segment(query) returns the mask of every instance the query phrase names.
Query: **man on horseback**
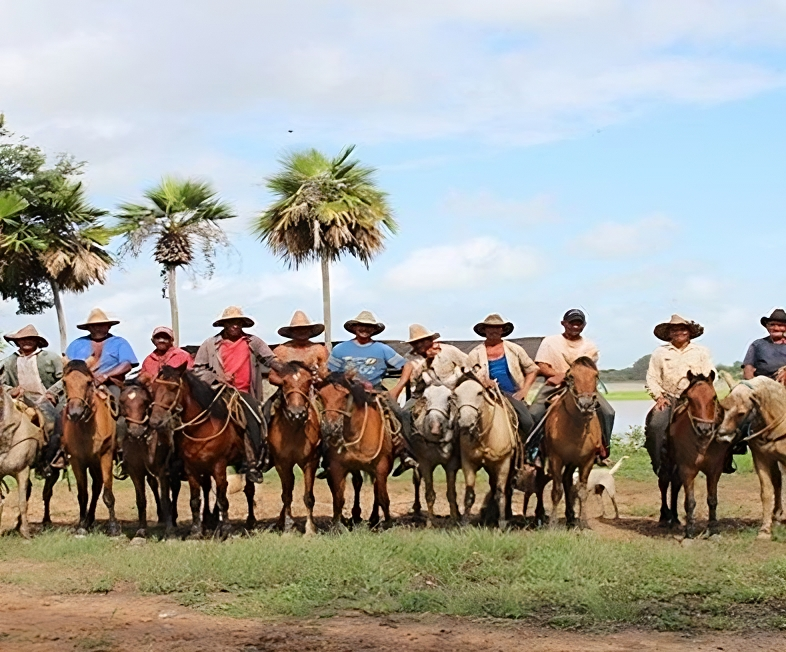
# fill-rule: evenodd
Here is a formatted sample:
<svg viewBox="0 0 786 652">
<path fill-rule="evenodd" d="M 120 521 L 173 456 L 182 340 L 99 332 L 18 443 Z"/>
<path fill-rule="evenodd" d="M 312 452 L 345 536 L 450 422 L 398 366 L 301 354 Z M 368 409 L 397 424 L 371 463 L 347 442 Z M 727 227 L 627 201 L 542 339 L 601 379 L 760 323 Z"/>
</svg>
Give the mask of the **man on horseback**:
<svg viewBox="0 0 786 652">
<path fill-rule="evenodd" d="M 475 372 L 481 382 L 497 385 L 517 414 L 519 436 L 524 443 L 533 429 L 534 422 L 526 403 L 526 398 L 538 374 L 538 368 L 521 346 L 504 340 L 515 328 L 511 322 L 506 321 L 498 314 L 491 314 L 474 326 L 473 330 L 486 340 L 468 353 L 467 366 Z"/>
<path fill-rule="evenodd" d="M 670 321 L 658 324 L 654 330 L 654 336 L 667 343 L 657 348 L 651 356 L 646 379 L 646 387 L 656 404 L 647 415 L 645 426 L 645 447 L 650 455 L 653 471 L 658 474 L 674 409 L 680 396 L 689 385 L 688 372 L 707 377 L 715 370 L 709 349 L 691 342 L 703 334 L 704 328 L 696 322 L 689 321 L 675 314 Z"/>
<path fill-rule="evenodd" d="M 755 340 L 749 347 L 743 362 L 743 378 L 748 380 L 756 376 L 766 376 L 778 380 L 777 376 L 780 369 L 786 366 L 786 311 L 779 308 L 772 312 L 769 317 L 762 317 L 760 322 L 768 332 L 768 337 Z"/>
<path fill-rule="evenodd" d="M 232 306 L 225 309 L 220 317 L 213 323 L 214 327 L 221 328 L 220 332 L 204 341 L 197 353 L 194 366 L 194 373 L 210 385 L 221 384 L 227 385 L 237 390 L 242 399 L 246 421 L 244 433 L 244 440 L 248 478 L 254 482 L 261 482 L 266 460 L 263 446 L 266 436 L 266 425 L 263 419 L 260 403 L 263 389 L 262 379 L 265 368 L 280 369 L 280 363 L 266 343 L 257 336 L 245 333 L 243 329 L 254 326 L 254 320 L 245 315 L 240 307 Z"/>
<path fill-rule="evenodd" d="M 189 354 L 181 348 L 174 346 L 174 335 L 173 330 L 165 326 L 158 326 L 154 330 L 150 339 L 156 349 L 144 359 L 142 364 L 139 379 L 148 383 L 156 378 L 164 366 L 178 367 L 185 363 L 188 369 L 193 368 L 193 360 Z"/>
<path fill-rule="evenodd" d="M 536 424 L 540 424 L 546 414 L 550 399 L 564 387 L 566 373 L 574 362 L 581 357 L 586 357 L 597 363 L 599 356 L 599 351 L 594 343 L 582 335 L 586 325 L 586 316 L 581 309 L 570 309 L 565 313 L 561 322 L 563 333 L 545 337 L 538 348 L 535 359 L 540 374 L 546 379 L 530 409 L 532 415 Z M 604 461 L 608 456 L 615 415 L 615 411 L 602 394 L 597 394 L 597 400 L 602 432 L 603 448 L 598 461 Z M 542 435 L 542 428 L 528 450 L 530 458 L 536 455 Z"/>
</svg>

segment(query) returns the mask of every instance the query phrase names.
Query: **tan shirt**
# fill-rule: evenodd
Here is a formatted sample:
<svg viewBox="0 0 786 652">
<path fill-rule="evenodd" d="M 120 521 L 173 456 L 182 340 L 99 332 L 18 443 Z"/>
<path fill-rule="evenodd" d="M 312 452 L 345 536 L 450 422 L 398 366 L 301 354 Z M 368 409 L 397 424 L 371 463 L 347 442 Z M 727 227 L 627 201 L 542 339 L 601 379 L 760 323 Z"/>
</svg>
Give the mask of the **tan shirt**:
<svg viewBox="0 0 786 652">
<path fill-rule="evenodd" d="M 508 369 L 518 389 L 524 387 L 525 375 L 539 369 L 521 346 L 508 341 L 503 341 L 503 345 Z M 481 343 L 469 353 L 467 365 L 479 375 L 487 379 L 489 378 L 489 366 L 485 344 Z"/>
<path fill-rule="evenodd" d="M 430 363 L 422 356 L 416 355 L 410 360 L 413 368 L 410 382 L 416 387 L 426 370 L 432 371 L 441 383 L 453 389 L 457 381 L 463 373 L 463 369 L 467 366 L 468 356 L 455 346 L 439 342 L 440 350 Z"/>
<path fill-rule="evenodd" d="M 677 397 L 688 387 L 689 383 L 686 375 L 690 372 L 707 376 L 715 370 L 709 350 L 705 347 L 690 342 L 680 350 L 670 343 L 659 347 L 654 351 L 651 357 L 646 378 L 646 387 L 652 397 L 656 400 L 663 396 Z"/>
<path fill-rule="evenodd" d="M 557 373 L 562 374 L 566 373 L 575 360 L 585 356 L 597 363 L 599 356 L 599 352 L 596 345 L 589 339 L 581 337 L 577 340 L 569 340 L 561 334 L 544 337 L 535 356 L 535 362 L 549 364 Z"/>
<path fill-rule="evenodd" d="M 27 393 L 35 395 L 42 395 L 46 393 L 46 389 L 43 384 L 39 374 L 37 358 L 39 351 L 29 356 L 19 355 L 17 359 L 17 370 L 19 386 Z"/>
</svg>

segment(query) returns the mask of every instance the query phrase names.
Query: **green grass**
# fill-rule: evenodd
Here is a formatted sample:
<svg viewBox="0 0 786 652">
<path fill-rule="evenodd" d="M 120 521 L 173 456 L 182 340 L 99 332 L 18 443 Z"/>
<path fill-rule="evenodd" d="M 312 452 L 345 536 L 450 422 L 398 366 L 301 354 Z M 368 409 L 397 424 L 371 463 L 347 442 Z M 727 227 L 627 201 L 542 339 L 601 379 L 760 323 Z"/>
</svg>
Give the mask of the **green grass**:
<svg viewBox="0 0 786 652">
<path fill-rule="evenodd" d="M 606 399 L 610 401 L 643 400 L 652 400 L 648 392 L 643 390 L 639 391 L 614 391 L 603 394 Z"/>
</svg>

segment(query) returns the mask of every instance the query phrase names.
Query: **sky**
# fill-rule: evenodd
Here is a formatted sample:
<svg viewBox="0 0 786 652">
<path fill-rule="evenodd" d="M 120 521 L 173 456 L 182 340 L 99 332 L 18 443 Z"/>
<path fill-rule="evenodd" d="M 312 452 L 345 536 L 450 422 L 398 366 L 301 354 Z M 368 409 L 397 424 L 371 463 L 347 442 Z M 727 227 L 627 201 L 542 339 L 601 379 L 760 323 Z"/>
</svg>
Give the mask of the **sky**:
<svg viewBox="0 0 786 652">
<path fill-rule="evenodd" d="M 257 322 L 253 331 L 272 343 L 298 307 L 317 319 L 322 311 L 319 269 L 289 270 L 249 233 L 254 217 L 272 201 L 263 184 L 286 152 L 313 146 L 332 156 L 351 143 L 362 162 L 376 168 L 379 185 L 389 193 L 399 230 L 368 269 L 349 259 L 332 268 L 334 338 L 342 337 L 342 322 L 369 308 L 388 326 L 384 338 L 406 339 L 408 323 L 420 322 L 451 339 L 473 339 L 472 325 L 494 311 L 515 323 L 515 336 L 551 335 L 568 307 L 582 307 L 588 314 L 587 335 L 599 344 L 602 368 L 625 367 L 659 345 L 651 330 L 675 312 L 706 326 L 703 342 L 723 364 L 742 359 L 749 342 L 765 334 L 758 319 L 786 301 L 779 255 L 786 237 L 786 163 L 786 1 L 782 0 L 449 0 L 293 0 L 274 2 L 42 0 L 31 2 L 0 1 L 5 31 L 0 46 L 0 107 L 8 126 L 52 154 L 65 151 L 88 163 L 84 180 L 93 203 L 111 211 L 120 203 L 138 199 L 165 174 L 209 180 L 239 215 L 227 225 L 234 248 L 219 257 L 214 278 L 196 281 L 180 275 L 181 341 L 197 344 L 214 332 L 211 323 L 227 305 L 240 304 Z M 170 319 L 157 268 L 148 253 L 113 270 L 106 285 L 64 298 L 71 338 L 91 308 L 99 305 L 122 321 L 113 331 L 130 339 L 140 357 L 148 352 L 151 328 Z M 35 317 L 17 316 L 15 303 L 0 304 L 0 331 L 12 331 L 31 321 L 56 344 L 57 329 L 54 311 Z"/>
</svg>

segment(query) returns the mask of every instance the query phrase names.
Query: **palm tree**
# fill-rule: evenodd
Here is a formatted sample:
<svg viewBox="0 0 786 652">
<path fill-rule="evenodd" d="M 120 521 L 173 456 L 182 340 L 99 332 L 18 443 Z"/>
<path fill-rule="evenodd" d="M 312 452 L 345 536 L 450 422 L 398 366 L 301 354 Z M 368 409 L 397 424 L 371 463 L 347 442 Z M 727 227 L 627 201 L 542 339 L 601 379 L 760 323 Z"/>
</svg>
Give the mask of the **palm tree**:
<svg viewBox="0 0 786 652">
<path fill-rule="evenodd" d="M 383 250 L 386 232 L 394 234 L 397 228 L 386 194 L 375 185 L 373 168 L 361 165 L 357 159 L 349 160 L 355 146 L 349 146 L 332 160 L 315 149 L 290 153 L 281 159 L 282 171 L 266 179 L 266 186 L 277 199 L 258 218 L 254 226 L 255 234 L 290 267 L 297 269 L 303 264 L 318 261 L 322 264 L 323 314 L 326 344 L 330 349 L 332 341 L 331 328 L 329 271 L 331 263 L 348 254 L 360 260 L 367 267 L 374 256 Z"/>
<path fill-rule="evenodd" d="M 162 272 L 169 295 L 172 327 L 175 335 L 175 344 L 179 343 L 179 316 L 177 300 L 177 269 L 182 267 L 205 277 L 211 276 L 214 270 L 214 261 L 217 247 L 229 247 L 229 241 L 217 221 L 236 217 L 229 205 L 220 201 L 210 184 L 191 179 L 183 180 L 166 176 L 158 185 L 145 192 L 146 204 L 125 203 L 119 207 L 117 233 L 125 236 L 125 242 L 120 253 L 137 257 L 148 242 L 154 240 L 153 257 L 162 267 Z M 201 253 L 201 259 L 197 259 L 197 253 Z"/>
</svg>

